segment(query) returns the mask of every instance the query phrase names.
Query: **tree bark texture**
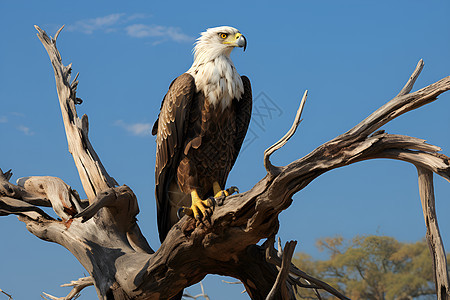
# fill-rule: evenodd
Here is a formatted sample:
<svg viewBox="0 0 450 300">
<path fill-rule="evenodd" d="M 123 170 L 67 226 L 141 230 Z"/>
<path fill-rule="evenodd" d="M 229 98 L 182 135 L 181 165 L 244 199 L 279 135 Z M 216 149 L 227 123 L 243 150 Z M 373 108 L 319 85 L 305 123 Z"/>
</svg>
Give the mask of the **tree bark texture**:
<svg viewBox="0 0 450 300">
<path fill-rule="evenodd" d="M 77 193 L 61 180 L 53 177 L 30 177 L 19 180 L 17 185 L 10 183 L 11 172 L 0 172 L 0 215 L 17 214 L 30 232 L 41 239 L 60 244 L 71 252 L 88 271 L 100 299 L 166 299 L 177 294 L 182 289 L 198 282 L 208 274 L 225 275 L 240 279 L 252 299 L 295 299 L 294 289 L 311 287 L 317 291 L 323 290 L 341 299 L 348 299 L 333 287 L 301 271 L 289 262 L 296 243 L 288 243 L 284 251 L 277 253 L 272 246 L 279 227 L 278 215 L 292 204 L 292 197 L 320 175 L 330 170 L 368 159 L 387 158 L 405 161 L 413 164 L 419 169 L 419 184 L 431 254 L 433 258 L 439 299 L 449 299 L 449 282 L 444 251 L 435 215 L 432 172 L 450 181 L 450 160 L 446 155 L 436 153 L 442 149 L 417 138 L 386 133 L 378 128 L 404 113 L 435 101 L 439 95 L 450 89 L 450 76 L 412 93 L 412 88 L 423 67 L 422 60 L 398 95 L 347 132 L 320 146 L 307 155 L 285 166 L 273 166 L 269 155 L 283 146 L 296 130 L 306 98 L 305 94 L 292 128 L 281 140 L 265 151 L 264 164 L 268 174 L 246 192 L 228 197 L 215 208 L 210 223 L 202 223 L 185 216 L 171 229 L 161 247 L 155 251 L 150 247 L 135 221 L 139 211 L 137 198 L 128 186 L 118 184 L 106 171 L 88 139 L 88 117 L 78 118 L 75 105 L 82 102 L 76 97 L 77 77 L 71 82 L 71 65 L 64 66 L 56 46 L 56 39 L 62 27 L 52 39 L 36 25 L 39 38 L 48 52 L 55 74 L 56 85 L 69 147 L 88 199 L 83 201 Z M 38 206 L 52 206 L 61 220 L 56 220 L 41 210 Z M 255 245 L 263 239 L 268 239 L 262 246 Z"/>
</svg>

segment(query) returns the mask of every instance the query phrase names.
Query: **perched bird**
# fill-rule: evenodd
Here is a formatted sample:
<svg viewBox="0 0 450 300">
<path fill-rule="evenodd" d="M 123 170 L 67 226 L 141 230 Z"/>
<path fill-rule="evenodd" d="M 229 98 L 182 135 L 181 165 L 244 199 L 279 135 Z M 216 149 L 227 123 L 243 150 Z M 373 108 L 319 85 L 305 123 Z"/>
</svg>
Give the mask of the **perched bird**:
<svg viewBox="0 0 450 300">
<path fill-rule="evenodd" d="M 200 220 L 211 217 L 213 202 L 209 197 L 227 196 L 237 190 L 237 188 L 224 190 L 228 175 L 236 160 L 248 128 L 252 107 L 252 95 L 250 82 L 247 77 L 239 75 L 230 57 L 232 50 L 236 47 L 246 48 L 247 43 L 245 38 L 236 28 L 225 26 L 207 29 L 198 39 L 194 48 L 194 61 L 190 69 L 172 82 L 163 100 L 158 118 L 153 127 L 152 134 L 157 135 L 156 140 L 157 145 L 155 171 L 157 210 L 157 218 L 160 240 L 163 241 L 171 227 L 178 221 L 177 211 L 181 209 L 186 214 Z"/>
</svg>

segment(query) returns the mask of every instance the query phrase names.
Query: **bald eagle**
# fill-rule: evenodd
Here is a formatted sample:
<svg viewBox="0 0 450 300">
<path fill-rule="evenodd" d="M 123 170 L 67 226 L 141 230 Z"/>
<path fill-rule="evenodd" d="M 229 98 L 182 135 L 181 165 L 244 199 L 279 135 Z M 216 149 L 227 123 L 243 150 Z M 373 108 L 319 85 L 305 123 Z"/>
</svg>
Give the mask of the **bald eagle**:
<svg viewBox="0 0 450 300">
<path fill-rule="evenodd" d="M 213 204 L 209 197 L 227 196 L 237 189 L 224 190 L 228 175 L 235 162 L 247 131 L 251 115 L 252 103 L 251 83 L 247 77 L 239 75 L 230 57 L 231 52 L 236 46 L 246 48 L 247 43 L 245 38 L 236 28 L 225 26 L 207 29 L 198 39 L 194 48 L 194 61 L 190 69 L 172 82 L 163 100 L 158 118 L 155 123 L 152 132 L 156 137 L 157 144 L 155 170 L 157 210 L 157 218 L 160 240 L 163 241 L 171 227 L 178 221 L 177 211 L 181 209 L 187 214 L 197 219 L 209 218 Z"/>
</svg>

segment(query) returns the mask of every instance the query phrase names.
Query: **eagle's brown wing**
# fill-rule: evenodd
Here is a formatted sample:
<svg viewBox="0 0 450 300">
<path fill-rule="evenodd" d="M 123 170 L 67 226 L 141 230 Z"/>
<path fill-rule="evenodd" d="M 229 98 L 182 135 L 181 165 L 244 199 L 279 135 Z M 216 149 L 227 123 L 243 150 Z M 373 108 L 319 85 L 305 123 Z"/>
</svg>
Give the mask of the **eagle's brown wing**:
<svg viewBox="0 0 450 300">
<path fill-rule="evenodd" d="M 169 185 L 176 172 L 184 143 L 191 104 L 196 90 L 194 78 L 190 74 L 184 73 L 172 82 L 167 93 L 164 98 L 158 118 L 154 125 L 152 132 L 153 135 L 157 134 L 156 142 L 157 144 L 155 170 L 155 190 L 157 206 L 157 220 L 160 239 L 161 243 L 165 238 L 172 225 L 170 221 L 170 202 L 168 196 L 168 191 Z"/>
<path fill-rule="evenodd" d="M 244 93 L 242 97 L 239 101 L 235 101 L 236 121 L 236 129 L 235 150 L 232 162 L 230 167 L 230 171 L 233 166 L 236 160 L 239 153 L 246 134 L 248 129 L 249 123 L 251 118 L 252 108 L 252 93 L 250 80 L 245 76 L 241 76 L 244 87 Z"/>
</svg>

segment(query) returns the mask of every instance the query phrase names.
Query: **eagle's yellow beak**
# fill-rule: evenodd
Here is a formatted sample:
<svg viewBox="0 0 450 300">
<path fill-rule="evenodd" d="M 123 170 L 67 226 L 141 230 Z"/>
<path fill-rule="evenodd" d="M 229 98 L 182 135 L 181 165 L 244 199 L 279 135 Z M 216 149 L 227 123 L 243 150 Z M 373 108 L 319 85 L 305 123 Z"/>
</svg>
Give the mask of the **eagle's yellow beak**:
<svg viewBox="0 0 450 300">
<path fill-rule="evenodd" d="M 240 32 L 236 33 L 234 37 L 232 36 L 228 36 L 227 40 L 222 43 L 227 44 L 236 47 L 243 47 L 245 52 L 247 44 L 246 38 L 241 34 Z"/>
<path fill-rule="evenodd" d="M 236 45 L 236 46 L 241 47 L 245 48 L 244 49 L 244 51 L 246 50 L 247 42 L 245 37 L 240 33 L 236 33 L 235 37 Z"/>
</svg>

